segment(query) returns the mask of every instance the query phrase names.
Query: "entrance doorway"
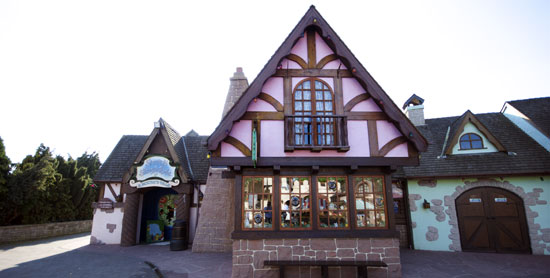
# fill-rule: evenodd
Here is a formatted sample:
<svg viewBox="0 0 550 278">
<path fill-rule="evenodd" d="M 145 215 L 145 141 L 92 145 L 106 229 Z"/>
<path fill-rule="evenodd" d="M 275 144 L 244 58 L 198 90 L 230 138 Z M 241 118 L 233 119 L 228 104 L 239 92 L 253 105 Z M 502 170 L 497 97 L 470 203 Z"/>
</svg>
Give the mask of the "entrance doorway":
<svg viewBox="0 0 550 278">
<path fill-rule="evenodd" d="M 530 253 L 530 248 L 528 231 L 523 200 L 512 192 L 503 189 L 490 187 L 482 187 L 469 190 L 465 192 L 456 199 L 456 205 L 462 250 L 467 251 L 508 253 Z"/>
<path fill-rule="evenodd" d="M 175 201 L 177 197 L 177 192 L 172 189 L 162 188 L 152 188 L 143 194 L 142 209 L 140 231 L 140 242 L 145 243 L 149 243 L 165 241 L 169 241 L 171 237 L 173 225 L 176 218 L 176 208 Z"/>
</svg>

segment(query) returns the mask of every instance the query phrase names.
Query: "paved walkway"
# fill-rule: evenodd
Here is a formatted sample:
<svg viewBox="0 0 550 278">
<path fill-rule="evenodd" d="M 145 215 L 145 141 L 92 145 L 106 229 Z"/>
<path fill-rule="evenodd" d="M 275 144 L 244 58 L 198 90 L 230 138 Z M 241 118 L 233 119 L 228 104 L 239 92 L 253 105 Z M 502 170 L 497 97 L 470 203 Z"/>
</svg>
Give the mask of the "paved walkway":
<svg viewBox="0 0 550 278">
<path fill-rule="evenodd" d="M 88 245 L 90 237 L 88 233 L 51 239 L 0 246 L 0 277 L 103 277 L 158 278 L 157 274 L 146 262 L 150 262 L 158 267 L 164 277 L 171 278 L 217 278 L 230 277 L 232 260 L 231 253 L 193 253 L 189 250 L 183 251 L 169 251 L 169 246 L 141 245 L 130 247 L 123 247 L 112 245 Z M 512 277 L 531 277 L 535 278 L 550 277 L 550 256 L 519 255 L 505 254 L 439 252 L 411 250 L 401 250 L 403 277 Z"/>
<path fill-rule="evenodd" d="M 461 252 L 446 252 L 426 251 L 402 249 L 401 253 L 403 277 L 411 278 L 452 277 L 468 278 L 471 277 L 484 277 L 488 278 L 493 277 L 526 277 L 535 278 L 550 277 L 550 256 L 522 254 L 505 254 L 483 253 Z"/>
</svg>

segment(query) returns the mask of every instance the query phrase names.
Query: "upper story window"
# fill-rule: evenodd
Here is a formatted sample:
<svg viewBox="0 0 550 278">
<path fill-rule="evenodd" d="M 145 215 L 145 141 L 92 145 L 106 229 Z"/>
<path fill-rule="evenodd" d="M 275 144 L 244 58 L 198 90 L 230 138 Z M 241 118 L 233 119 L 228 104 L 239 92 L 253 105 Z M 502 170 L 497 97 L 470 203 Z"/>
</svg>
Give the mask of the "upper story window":
<svg viewBox="0 0 550 278">
<path fill-rule="evenodd" d="M 291 147 L 317 149 L 328 148 L 339 148 L 347 146 L 347 140 L 344 130 L 346 128 L 345 117 L 335 115 L 335 110 L 334 93 L 328 84 L 322 80 L 317 78 L 307 78 L 300 82 L 294 89 L 292 97 L 292 115 L 286 117 L 287 125 L 287 131 L 288 145 Z"/>
<path fill-rule="evenodd" d="M 468 133 L 461 136 L 459 141 L 460 143 L 460 149 L 462 150 L 479 149 L 483 149 L 483 142 L 482 138 L 478 135 L 473 133 Z"/>
</svg>

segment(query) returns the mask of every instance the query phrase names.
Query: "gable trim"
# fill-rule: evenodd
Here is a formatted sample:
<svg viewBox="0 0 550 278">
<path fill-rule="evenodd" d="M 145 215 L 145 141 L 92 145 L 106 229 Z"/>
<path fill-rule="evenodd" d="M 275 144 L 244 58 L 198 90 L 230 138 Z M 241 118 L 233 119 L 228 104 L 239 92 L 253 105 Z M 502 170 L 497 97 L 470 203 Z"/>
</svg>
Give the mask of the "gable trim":
<svg viewBox="0 0 550 278">
<path fill-rule="evenodd" d="M 264 67 L 258 76 L 251 84 L 232 108 L 226 115 L 216 129 L 208 139 L 208 149 L 212 151 L 216 149 L 220 143 L 227 135 L 233 126 L 233 122 L 239 120 L 246 112 L 247 106 L 250 101 L 260 93 L 265 81 L 276 73 L 280 62 L 283 58 L 287 57 L 295 43 L 300 39 L 308 27 L 313 26 L 315 30 L 339 58 L 346 67 L 351 70 L 352 74 L 368 93 L 395 124 L 401 133 L 405 135 L 409 141 L 413 143 L 417 150 L 422 151 L 426 150 L 428 144 L 426 140 L 410 121 L 387 95 L 376 81 L 372 77 L 341 40 L 315 8 L 312 5 L 306 13 Z M 334 70 L 338 75 L 340 70 Z M 289 75 L 282 75 L 286 77 Z M 312 71 L 321 70 L 317 69 Z"/>
<path fill-rule="evenodd" d="M 475 116 L 475 115 L 468 110 L 465 113 L 461 123 L 460 124 L 457 129 L 452 136 L 450 142 L 446 147 L 445 154 L 448 155 L 452 154 L 452 150 L 454 146 L 458 143 L 460 136 L 464 130 L 467 123 L 472 123 L 489 141 L 489 142 L 493 144 L 497 150 L 501 152 L 506 151 L 504 147 L 479 120 Z"/>
</svg>

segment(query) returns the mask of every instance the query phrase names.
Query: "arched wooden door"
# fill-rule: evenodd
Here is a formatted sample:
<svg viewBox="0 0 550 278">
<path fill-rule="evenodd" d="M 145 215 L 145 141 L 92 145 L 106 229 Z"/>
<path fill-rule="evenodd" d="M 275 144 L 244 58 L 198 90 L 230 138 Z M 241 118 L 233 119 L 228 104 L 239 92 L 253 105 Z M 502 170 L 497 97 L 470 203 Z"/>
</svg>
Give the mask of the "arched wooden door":
<svg viewBox="0 0 550 278">
<path fill-rule="evenodd" d="M 488 187 L 481 187 L 466 191 L 456 199 L 456 205 L 461 243 L 463 251 L 493 252 L 506 253 L 530 253 L 530 248 L 527 224 L 525 214 L 524 205 L 522 199 L 513 193 L 503 189 Z"/>
</svg>

